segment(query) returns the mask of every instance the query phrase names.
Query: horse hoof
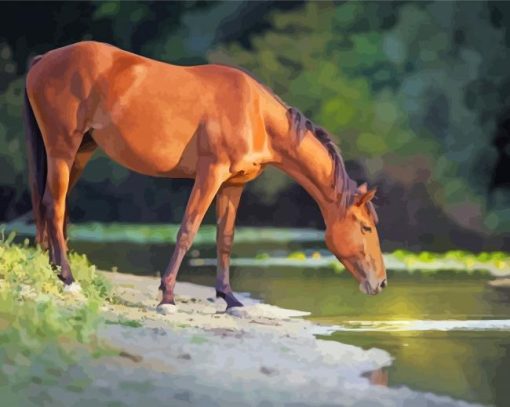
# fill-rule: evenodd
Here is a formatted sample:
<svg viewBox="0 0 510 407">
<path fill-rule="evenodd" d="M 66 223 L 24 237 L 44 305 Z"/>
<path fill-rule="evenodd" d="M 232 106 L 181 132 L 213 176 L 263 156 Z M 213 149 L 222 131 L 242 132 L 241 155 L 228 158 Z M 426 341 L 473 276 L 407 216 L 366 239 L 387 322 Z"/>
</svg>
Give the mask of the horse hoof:
<svg viewBox="0 0 510 407">
<path fill-rule="evenodd" d="M 227 308 L 226 313 L 232 316 L 239 318 L 246 318 L 250 317 L 250 313 L 249 312 L 246 308 L 241 305 L 242 306 L 234 306 Z"/>
<path fill-rule="evenodd" d="M 226 303 L 227 301 L 227 309 L 229 309 L 235 307 L 243 307 L 243 304 L 235 298 L 234 294 L 232 292 L 228 292 L 226 293 L 216 290 L 216 298 L 222 298 Z"/>
<path fill-rule="evenodd" d="M 70 284 L 66 284 L 63 289 L 64 294 L 65 293 L 74 294 L 81 293 L 82 291 L 82 289 L 79 283 L 74 282 Z"/>
<path fill-rule="evenodd" d="M 157 306 L 156 310 L 159 314 L 166 315 L 174 314 L 177 312 L 177 308 L 175 304 L 161 304 Z"/>
</svg>

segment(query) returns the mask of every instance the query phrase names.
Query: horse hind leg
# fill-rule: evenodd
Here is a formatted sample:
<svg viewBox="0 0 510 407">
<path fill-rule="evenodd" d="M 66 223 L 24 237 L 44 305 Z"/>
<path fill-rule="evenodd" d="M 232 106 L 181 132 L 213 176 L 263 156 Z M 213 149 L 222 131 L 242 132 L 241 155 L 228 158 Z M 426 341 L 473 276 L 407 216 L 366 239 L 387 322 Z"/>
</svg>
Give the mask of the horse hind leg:
<svg viewBox="0 0 510 407">
<path fill-rule="evenodd" d="M 47 173 L 46 188 L 43 199 L 43 204 L 45 213 L 46 227 L 50 249 L 50 261 L 52 265 L 60 268 L 59 277 L 66 285 L 72 284 L 74 280 L 67 255 L 67 241 L 66 243 L 68 210 L 67 205 L 67 197 L 71 189 L 73 188 L 96 149 L 97 145 L 88 132 L 83 137 L 80 142 L 78 138 L 74 138 L 75 145 L 80 143 L 75 154 L 70 151 L 69 154 L 61 155 L 54 155 L 48 154 L 48 168 Z M 71 159 L 67 157 L 75 157 Z"/>
<path fill-rule="evenodd" d="M 45 192 L 43 198 L 43 210 L 45 215 L 46 225 L 50 249 L 49 252 L 52 266 L 60 268 L 58 277 L 68 286 L 74 281 L 67 256 L 67 247 L 64 235 L 64 227 L 66 208 L 66 197 L 68 189 L 70 177 L 70 171 L 72 164 L 71 160 L 58 157 L 52 157 L 48 156 L 48 166 L 46 186 Z"/>
<path fill-rule="evenodd" d="M 66 208 L 66 198 L 70 183 L 71 169 L 87 128 L 87 103 L 64 89 L 54 89 L 54 81 L 48 81 L 42 76 L 47 74 L 43 71 L 36 73 L 32 73 L 27 80 L 27 87 L 28 105 L 33 113 L 32 124 L 37 126 L 42 140 L 46 158 L 44 192 L 41 191 L 40 212 L 45 229 L 49 246 L 49 255 L 51 264 L 59 269 L 59 277 L 67 286 L 74 281 L 67 256 L 67 247 L 64 235 L 64 228 Z M 47 96 L 53 94 L 53 99 Z"/>
<path fill-rule="evenodd" d="M 96 150 L 97 149 L 97 145 L 91 135 L 91 131 L 87 131 L 84 136 L 79 147 L 72 165 L 70 176 L 69 188 L 68 192 L 70 192 L 76 184 L 79 178 L 83 172 L 87 164 Z"/>
<path fill-rule="evenodd" d="M 46 184 L 42 202 L 46 231 L 48 237 L 50 262 L 53 266 L 59 268 L 58 277 L 67 285 L 72 284 L 74 280 L 67 255 L 67 245 L 65 237 L 65 226 L 67 206 L 67 198 L 72 176 L 77 177 L 77 166 L 76 161 L 79 157 L 78 152 L 84 136 L 76 132 L 72 133 L 52 131 L 52 129 L 45 129 L 43 136 L 45 140 L 47 155 L 47 165 Z M 48 148 L 48 145 L 55 145 L 59 145 L 59 149 Z M 74 176 L 72 170 L 75 166 Z"/>
<path fill-rule="evenodd" d="M 97 144 L 96 143 L 91 136 L 91 131 L 84 134 L 84 136 L 79 147 L 73 162 L 70 173 L 69 185 L 68 187 L 67 196 L 72 191 L 78 180 L 82 174 L 87 164 L 93 155 L 97 148 Z M 69 218 L 68 211 L 68 206 L 66 203 L 66 208 L 64 224 L 64 237 L 67 242 L 67 227 Z"/>
</svg>

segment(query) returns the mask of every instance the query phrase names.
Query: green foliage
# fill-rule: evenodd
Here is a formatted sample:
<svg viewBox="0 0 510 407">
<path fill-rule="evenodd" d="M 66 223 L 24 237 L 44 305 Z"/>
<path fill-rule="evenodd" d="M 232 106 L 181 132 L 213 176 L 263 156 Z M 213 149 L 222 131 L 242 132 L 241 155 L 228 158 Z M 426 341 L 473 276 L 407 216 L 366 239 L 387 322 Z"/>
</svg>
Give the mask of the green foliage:
<svg viewBox="0 0 510 407">
<path fill-rule="evenodd" d="M 83 295 L 79 298 L 70 297 L 63 292 L 63 287 L 48 262 L 47 254 L 38 249 L 29 248 L 27 239 L 23 246 L 12 244 L 13 234 L 7 238 L 0 239 L 0 381 L 9 385 L 2 390 L 14 398 L 15 392 L 11 393 L 14 389 L 34 381 L 57 381 L 69 364 L 81 357 L 90 356 L 89 348 L 99 348 L 93 335 L 100 321 L 99 312 L 100 305 L 109 295 L 108 285 L 84 256 L 73 254 L 71 260 L 73 271 L 83 289 Z"/>
<path fill-rule="evenodd" d="M 336 139 L 348 159 L 355 159 L 365 164 L 371 178 L 391 176 L 397 182 L 411 184 L 425 173 L 431 174 L 425 181 L 431 197 L 450 217 L 463 226 L 479 230 L 508 231 L 510 195 L 507 190 L 498 192 L 490 209 L 487 205 L 487 195 L 497 154 L 492 142 L 496 125 L 494 112 L 501 110 L 501 104 L 508 105 L 508 93 L 495 91 L 507 81 L 501 70 L 503 60 L 509 62 L 504 30 L 491 25 L 488 6 L 482 2 L 461 9 L 457 3 L 431 2 L 424 4 L 310 3 L 299 10 L 273 13 L 272 29 L 253 37 L 249 48 L 234 43 L 210 53 L 210 60 L 240 65 L 254 72 L 261 81 L 268 84 L 289 103 L 300 108 L 313 119 L 340 137 Z M 269 193 L 272 198 L 287 186 L 277 177 L 270 176 L 254 187 L 259 194 Z M 486 104 L 478 103 L 473 91 L 482 84 L 489 87 L 480 91 Z M 394 164 L 407 167 L 406 171 L 395 171 Z M 471 27 L 477 25 L 476 36 Z"/>
<path fill-rule="evenodd" d="M 12 204 L 16 204 L 22 199 L 23 187 L 27 175 L 24 145 L 24 137 L 22 125 L 22 112 L 24 88 L 24 79 L 15 76 L 16 65 L 12 58 L 12 51 L 9 45 L 0 41 L 0 186 L 3 190 L 2 199 L 6 199 L 11 205 L 7 211 L 7 215 L 13 215 L 15 212 Z"/>
<path fill-rule="evenodd" d="M 479 235 L 504 233 L 510 229 L 510 192 L 504 185 L 491 192 L 496 165 L 508 148 L 495 146 L 494 137 L 507 116 L 510 105 L 508 70 L 510 41 L 505 31 L 510 15 L 504 3 L 476 2 L 464 7 L 457 2 L 310 2 L 302 4 L 274 3 L 269 6 L 248 2 L 107 2 L 53 3 L 45 7 L 50 25 L 28 27 L 17 37 L 6 30 L 0 41 L 0 218 L 9 220 L 23 214 L 29 207 L 22 115 L 24 76 L 27 57 L 81 39 L 93 39 L 107 42 L 150 57 L 179 64 L 193 64 L 218 61 L 241 66 L 251 71 L 286 101 L 302 110 L 316 122 L 333 133 L 347 160 L 361 164 L 364 170 L 357 174 L 374 183 L 384 183 L 381 189 L 387 196 L 404 193 L 411 218 L 420 212 L 420 219 L 435 215 L 436 207 L 453 223 L 474 231 Z M 188 195 L 181 183 L 137 177 L 98 152 L 71 196 L 71 215 L 74 220 L 179 221 Z M 252 222 L 265 216 L 264 221 L 292 225 L 302 210 L 298 200 L 282 202 L 291 188 L 290 179 L 270 167 L 250 188 L 251 212 L 243 221 Z M 403 208 L 388 201 L 382 209 L 391 216 Z M 414 233 L 410 226 L 403 230 L 390 239 L 409 238 Z M 321 221 L 318 213 L 299 224 L 319 226 Z M 423 194 L 413 202 L 415 188 L 423 188 Z M 267 218 L 268 208 L 276 209 L 274 219 Z M 445 240 L 437 238 L 434 243 L 438 248 Z M 36 13 L 35 7 L 21 13 Z M 14 6 L 4 14 L 16 13 Z M 418 242 L 430 241 L 417 235 Z"/>
<path fill-rule="evenodd" d="M 354 33 L 350 36 L 340 32 L 338 19 L 343 20 L 346 14 L 340 12 L 343 6 L 336 6 L 332 4 L 310 3 L 301 10 L 290 13 L 278 13 L 272 16 L 274 29 L 252 39 L 253 48 L 244 49 L 234 44 L 211 53 L 209 59 L 242 66 L 254 72 L 261 81 L 269 85 L 290 104 L 297 106 L 318 123 L 325 126 L 334 134 L 344 135 L 336 140 L 348 158 L 356 158 L 360 155 L 369 157 L 382 155 L 400 149 L 412 140 L 412 134 L 407 125 L 406 118 L 389 89 L 375 93 L 370 78 L 366 78 L 365 71 L 376 71 L 375 76 L 380 77 L 378 65 L 384 63 L 381 35 L 372 31 L 362 34 Z"/>
<path fill-rule="evenodd" d="M 149 17 L 151 13 L 146 5 L 135 2 L 108 1 L 97 3 L 97 7 L 94 12 L 93 17 L 94 20 L 100 20 L 104 19 L 110 21 L 113 33 L 118 45 L 125 48 L 132 48 L 132 38 L 139 23 L 143 21 Z"/>
</svg>

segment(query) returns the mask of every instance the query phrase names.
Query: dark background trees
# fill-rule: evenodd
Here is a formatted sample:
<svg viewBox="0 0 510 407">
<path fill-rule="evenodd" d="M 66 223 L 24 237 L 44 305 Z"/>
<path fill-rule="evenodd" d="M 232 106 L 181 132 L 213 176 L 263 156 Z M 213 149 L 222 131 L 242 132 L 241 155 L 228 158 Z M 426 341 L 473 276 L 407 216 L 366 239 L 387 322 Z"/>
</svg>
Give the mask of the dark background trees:
<svg viewBox="0 0 510 407">
<path fill-rule="evenodd" d="M 136 2 L 4 3 L 0 4 L 0 208 L 0 220 L 9 221 L 29 210 L 21 110 L 24 78 L 28 57 L 83 39 L 105 41 L 137 53 L 176 64 L 227 63 L 246 68 L 288 102 L 331 131 L 342 150 L 353 179 L 379 185 L 378 205 L 386 248 L 401 246 L 412 248 L 448 249 L 458 247 L 473 249 L 510 248 L 510 49 L 510 4 L 505 2 L 339 2 L 335 3 L 277 2 L 193 2 Z M 72 221 L 179 222 L 186 201 L 191 181 L 155 179 L 131 173 L 97 153 L 70 199 Z M 321 227 L 323 222 L 314 203 L 299 186 L 272 169 L 248 187 L 238 216 L 240 224 Z"/>
</svg>

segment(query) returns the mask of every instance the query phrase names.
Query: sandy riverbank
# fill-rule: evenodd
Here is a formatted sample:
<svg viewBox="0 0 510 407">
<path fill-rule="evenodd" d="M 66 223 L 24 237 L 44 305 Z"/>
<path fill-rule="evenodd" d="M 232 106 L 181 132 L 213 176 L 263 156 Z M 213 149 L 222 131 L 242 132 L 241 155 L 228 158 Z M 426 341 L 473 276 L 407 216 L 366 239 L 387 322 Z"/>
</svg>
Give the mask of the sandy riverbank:
<svg viewBox="0 0 510 407">
<path fill-rule="evenodd" d="M 335 342 L 316 339 L 313 334 L 316 327 L 310 322 L 301 318 L 302 312 L 285 310 L 256 302 L 245 296 L 240 296 L 247 306 L 241 317 L 224 313 L 225 303 L 213 299 L 214 289 L 181 282 L 176 287 L 178 309 L 173 315 L 163 315 L 156 313 L 158 279 L 115 273 L 104 273 L 115 288 L 119 304 L 107 305 L 103 311 L 108 322 L 101 327 L 98 334 L 100 340 L 114 348 L 122 350 L 123 357 L 102 357 L 75 367 L 69 371 L 69 380 L 83 380 L 88 383 L 81 391 L 71 391 L 68 386 L 60 386 L 43 395 L 55 405 L 120 405 L 137 406 L 145 404 L 174 406 L 187 405 L 209 406 L 214 405 L 313 405 L 376 406 L 460 406 L 468 404 L 443 397 L 415 392 L 406 388 L 394 389 L 370 384 L 370 376 L 374 382 L 380 381 L 382 368 L 391 364 L 392 358 L 387 352 L 376 349 L 367 350 Z"/>
</svg>

